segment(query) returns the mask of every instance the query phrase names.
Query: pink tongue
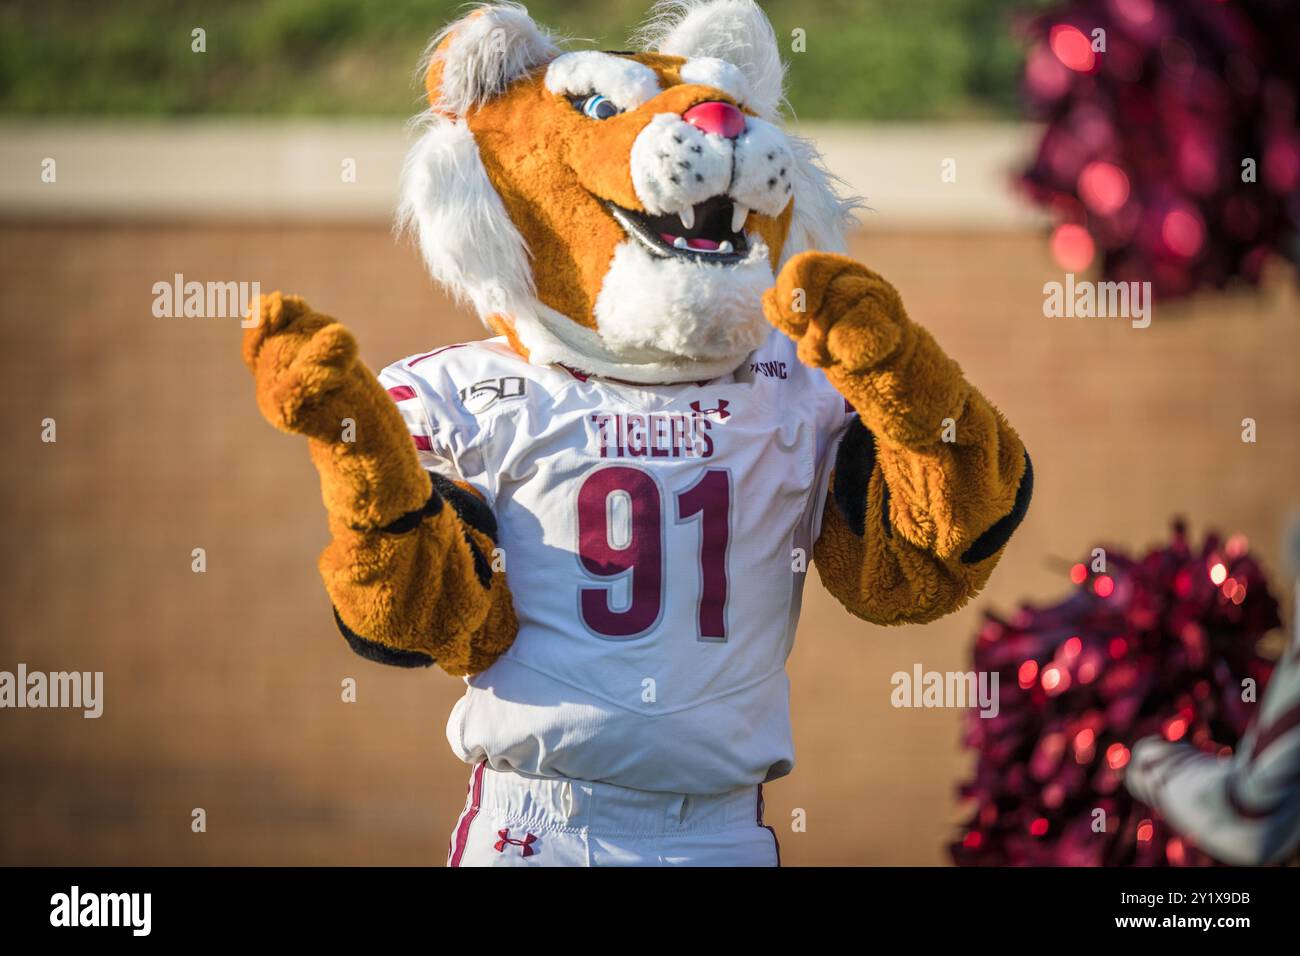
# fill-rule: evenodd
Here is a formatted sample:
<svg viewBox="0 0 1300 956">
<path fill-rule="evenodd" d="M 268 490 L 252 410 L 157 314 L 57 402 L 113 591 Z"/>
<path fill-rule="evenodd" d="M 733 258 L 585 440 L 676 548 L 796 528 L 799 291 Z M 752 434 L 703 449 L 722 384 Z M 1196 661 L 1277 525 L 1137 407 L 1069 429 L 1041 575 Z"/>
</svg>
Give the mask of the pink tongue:
<svg viewBox="0 0 1300 956">
<path fill-rule="evenodd" d="M 716 241 L 705 238 L 687 238 L 687 242 L 688 248 L 703 250 L 715 250 L 719 247 L 720 243 Z M 672 246 L 677 238 L 670 234 L 661 233 L 660 237 L 667 245 Z"/>
</svg>

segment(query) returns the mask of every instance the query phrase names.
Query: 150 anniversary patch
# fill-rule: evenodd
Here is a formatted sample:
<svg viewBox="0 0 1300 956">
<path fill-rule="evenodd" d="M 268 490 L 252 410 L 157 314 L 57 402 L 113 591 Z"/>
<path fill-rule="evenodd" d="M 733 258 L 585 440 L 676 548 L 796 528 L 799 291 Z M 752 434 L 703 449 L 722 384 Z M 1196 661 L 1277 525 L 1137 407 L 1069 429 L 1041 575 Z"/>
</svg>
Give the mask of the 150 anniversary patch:
<svg viewBox="0 0 1300 956">
<path fill-rule="evenodd" d="M 504 376 L 497 378 L 487 379 L 462 388 L 458 394 L 461 401 L 465 408 L 472 413 L 477 414 L 489 409 L 501 401 L 523 397 L 525 390 L 525 378 L 518 376 Z"/>
</svg>

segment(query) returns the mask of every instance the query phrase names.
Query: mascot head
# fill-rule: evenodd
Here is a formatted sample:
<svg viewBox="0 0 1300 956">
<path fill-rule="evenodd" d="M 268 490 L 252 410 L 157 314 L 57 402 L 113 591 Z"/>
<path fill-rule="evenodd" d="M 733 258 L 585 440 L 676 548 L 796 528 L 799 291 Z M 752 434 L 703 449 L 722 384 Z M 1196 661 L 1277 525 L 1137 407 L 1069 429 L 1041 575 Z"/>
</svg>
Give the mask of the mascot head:
<svg viewBox="0 0 1300 956">
<path fill-rule="evenodd" d="M 854 202 L 838 196 L 813 147 L 782 129 L 783 69 L 772 27 L 753 0 L 692 0 L 659 4 L 637 40 L 643 52 L 566 51 L 517 4 L 484 4 L 439 33 L 431 42 L 423 75 L 430 105 L 403 172 L 401 223 L 414 231 L 432 275 L 477 310 L 483 321 L 537 363 L 559 362 L 590 373 L 640 382 L 671 382 L 712 377 L 735 369 L 768 333 L 759 300 L 785 258 L 810 247 L 839 252 Z"/>
</svg>

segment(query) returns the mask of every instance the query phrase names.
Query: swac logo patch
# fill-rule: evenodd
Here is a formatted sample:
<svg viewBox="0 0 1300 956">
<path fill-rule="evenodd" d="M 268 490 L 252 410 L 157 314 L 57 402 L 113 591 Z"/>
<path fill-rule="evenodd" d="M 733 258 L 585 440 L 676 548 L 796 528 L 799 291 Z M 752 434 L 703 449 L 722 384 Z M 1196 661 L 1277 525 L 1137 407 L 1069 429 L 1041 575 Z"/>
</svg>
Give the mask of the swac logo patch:
<svg viewBox="0 0 1300 956">
<path fill-rule="evenodd" d="M 772 361 L 750 362 L 750 371 L 755 374 L 760 374 L 770 378 L 786 379 L 788 376 L 786 361 Z"/>
<path fill-rule="evenodd" d="M 523 397 L 525 390 L 525 378 L 517 376 L 504 376 L 499 378 L 484 380 L 462 388 L 458 394 L 464 406 L 472 413 L 477 414 L 489 409 L 499 402 Z"/>
</svg>

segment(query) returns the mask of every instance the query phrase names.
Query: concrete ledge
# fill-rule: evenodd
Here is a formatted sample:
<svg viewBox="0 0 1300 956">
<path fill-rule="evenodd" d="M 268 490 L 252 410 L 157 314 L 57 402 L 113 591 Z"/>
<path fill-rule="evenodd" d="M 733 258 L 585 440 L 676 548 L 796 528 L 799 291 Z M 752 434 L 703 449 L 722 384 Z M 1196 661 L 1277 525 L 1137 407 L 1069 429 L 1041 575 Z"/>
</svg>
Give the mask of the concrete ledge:
<svg viewBox="0 0 1300 956">
<path fill-rule="evenodd" d="M 392 217 L 399 173 L 410 136 L 401 120 L 204 120 L 166 122 L 0 123 L 0 216 L 51 219 L 189 219 L 378 221 Z M 1034 128 L 1021 125 L 861 125 L 805 124 L 799 130 L 821 146 L 829 167 L 872 206 L 863 218 L 869 226 L 992 229 L 1019 228 L 1043 222 L 1039 214 L 1014 197 L 1009 178 L 1032 149 Z M 943 162 L 955 159 L 956 182 L 943 182 Z M 55 182 L 42 180 L 43 163 L 54 160 Z M 344 163 L 355 162 L 355 182 L 344 179 Z"/>
<path fill-rule="evenodd" d="M 806 124 L 799 131 L 816 141 L 830 170 L 846 181 L 854 192 L 864 197 L 872 210 L 863 214 L 867 226 L 997 229 L 1033 227 L 1047 222 L 1045 215 L 1027 204 L 1012 188 L 1013 175 L 1031 159 L 1039 130 L 1028 124 L 912 124 L 860 125 Z M 945 182 L 943 176 L 946 160 L 954 160 L 955 181 Z"/>
</svg>

